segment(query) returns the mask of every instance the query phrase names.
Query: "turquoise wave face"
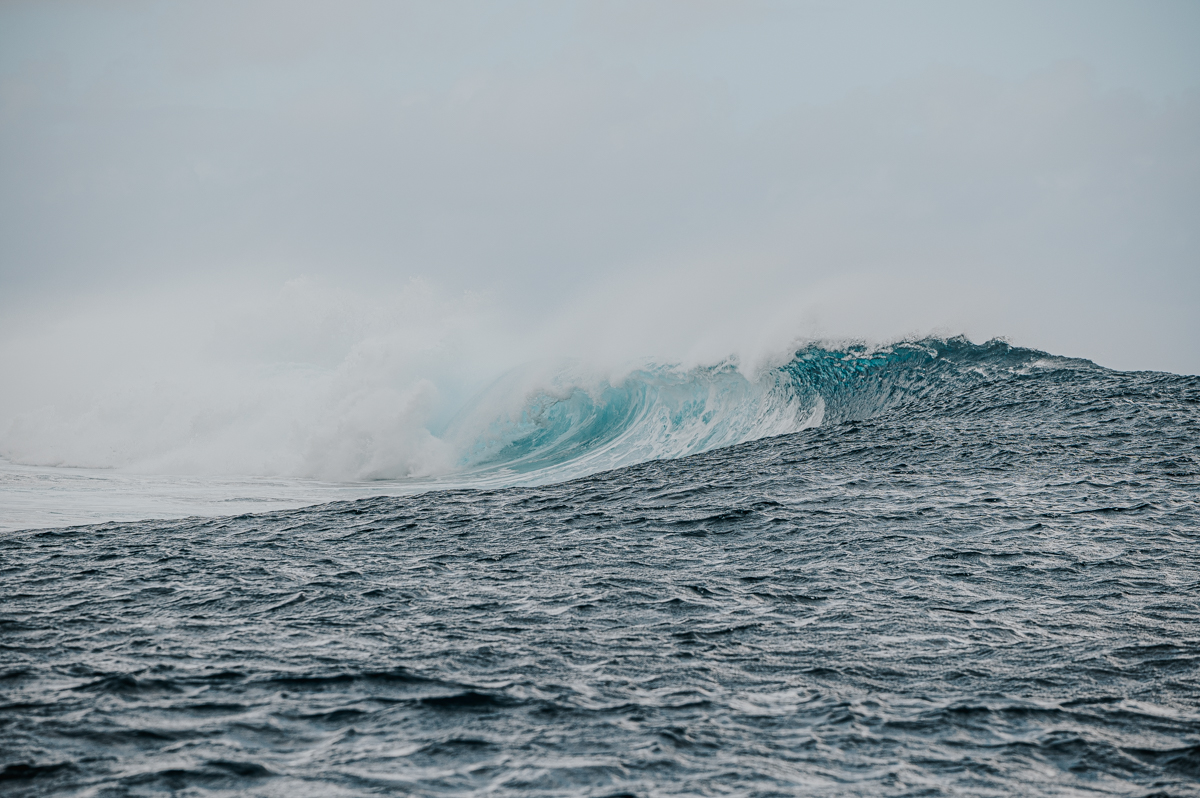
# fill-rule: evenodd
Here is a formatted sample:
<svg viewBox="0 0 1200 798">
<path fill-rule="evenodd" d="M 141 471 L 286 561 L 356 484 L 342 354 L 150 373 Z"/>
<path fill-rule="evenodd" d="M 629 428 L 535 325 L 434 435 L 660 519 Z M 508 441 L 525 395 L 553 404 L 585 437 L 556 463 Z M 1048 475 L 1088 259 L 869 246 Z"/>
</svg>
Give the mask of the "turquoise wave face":
<svg viewBox="0 0 1200 798">
<path fill-rule="evenodd" d="M 480 477 L 490 473 L 529 476 L 535 482 L 565 479 L 653 459 L 675 458 L 823 424 L 864 419 L 913 404 L 952 398 L 972 384 L 1009 378 L 1036 367 L 1096 368 L 1090 363 L 1050 357 L 1044 352 L 1018 348 L 999 340 L 977 345 L 963 338 L 905 341 L 884 347 L 803 347 L 784 365 L 749 378 L 731 363 L 685 370 L 671 365 L 649 365 L 616 378 L 587 378 L 569 369 L 540 379 L 513 374 L 482 395 L 453 423 L 448 436 L 459 442 L 461 468 Z"/>
<path fill-rule="evenodd" d="M 786 373 L 773 371 L 756 380 L 748 379 L 731 364 L 686 370 L 670 367 L 650 367 L 631 372 L 618 380 L 584 379 L 568 374 L 555 375 L 548 385 L 516 388 L 511 384 L 500 386 L 478 404 L 472 416 L 457 425 L 460 437 L 466 427 L 473 441 L 462 454 L 462 467 L 471 471 L 546 472 L 546 476 L 561 479 L 652 459 L 677 457 L 768 436 L 792 432 L 819 421 L 819 408 L 803 401 L 790 389 Z M 513 407 L 512 411 L 495 414 L 496 408 Z"/>
</svg>

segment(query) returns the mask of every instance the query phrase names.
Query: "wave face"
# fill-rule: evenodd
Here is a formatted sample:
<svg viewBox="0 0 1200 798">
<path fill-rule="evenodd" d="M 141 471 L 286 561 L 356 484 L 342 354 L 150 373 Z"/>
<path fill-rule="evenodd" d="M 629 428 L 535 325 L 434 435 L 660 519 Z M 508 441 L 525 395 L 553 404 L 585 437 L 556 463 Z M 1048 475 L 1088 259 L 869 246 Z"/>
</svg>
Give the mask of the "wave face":
<svg viewBox="0 0 1200 798">
<path fill-rule="evenodd" d="M 1038 367 L 1097 368 L 1086 361 L 1054 358 L 1044 352 L 1014 347 L 998 339 L 978 346 L 963 338 L 905 341 L 887 346 L 803 347 L 790 361 L 749 379 L 732 363 L 686 369 L 670 366 L 649 366 L 631 371 L 619 379 L 588 378 L 569 368 L 542 380 L 515 372 L 482 394 L 451 425 L 446 437 L 457 444 L 462 477 L 494 484 L 536 484 L 580 476 L 655 459 L 670 459 L 852 419 L 865 419 L 899 407 L 943 401 L 974 387 Z M 497 414 L 497 408 L 516 408 Z"/>
<path fill-rule="evenodd" d="M 460 465 L 470 474 L 481 476 L 491 473 L 536 474 L 543 479 L 591 473 L 649 460 L 679 457 L 774 435 L 789 433 L 820 423 L 820 404 L 794 391 L 785 372 L 777 370 L 751 381 L 727 364 L 684 371 L 666 366 L 636 370 L 614 384 L 604 380 L 584 381 L 567 372 L 550 379 L 550 386 L 527 391 L 517 412 L 480 424 L 480 410 L 451 426 L 450 437 L 474 439 L 461 454 Z M 513 388 L 505 381 L 478 402 L 488 408 Z"/>
<path fill-rule="evenodd" d="M 1120 372 L 1004 345 L 933 340 L 876 348 L 811 348 L 750 380 L 729 367 L 695 370 L 648 369 L 606 381 L 559 376 L 557 394 L 535 379 L 496 386 L 465 418 L 501 419 L 467 456 L 480 479 L 473 487 L 245 515 L 6 532 L 0 536 L 0 789 L 7 795 L 426 795 L 557 796 L 1200 795 L 1200 377 Z M 548 485 L 494 488 L 486 480 L 537 479 L 632 458 L 682 454 Z M 515 409 L 498 415 L 497 396 Z"/>
</svg>

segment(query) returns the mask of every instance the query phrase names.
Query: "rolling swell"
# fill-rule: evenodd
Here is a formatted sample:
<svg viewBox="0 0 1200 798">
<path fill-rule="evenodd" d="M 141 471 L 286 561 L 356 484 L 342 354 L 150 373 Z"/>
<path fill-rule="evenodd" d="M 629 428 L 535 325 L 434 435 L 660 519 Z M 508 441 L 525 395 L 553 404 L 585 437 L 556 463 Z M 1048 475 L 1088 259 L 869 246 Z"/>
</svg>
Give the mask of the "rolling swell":
<svg viewBox="0 0 1200 798">
<path fill-rule="evenodd" d="M 820 427 L 549 485 L 438 491 L 255 515 L 14 532 L 0 539 L 0 790 L 15 796 L 54 795 L 654 795 L 1200 795 L 1200 378 L 1116 372 L 997 344 L 979 347 L 922 343 L 879 351 L 804 352 L 784 368 L 789 386 L 819 391 L 827 409 Z"/>
</svg>

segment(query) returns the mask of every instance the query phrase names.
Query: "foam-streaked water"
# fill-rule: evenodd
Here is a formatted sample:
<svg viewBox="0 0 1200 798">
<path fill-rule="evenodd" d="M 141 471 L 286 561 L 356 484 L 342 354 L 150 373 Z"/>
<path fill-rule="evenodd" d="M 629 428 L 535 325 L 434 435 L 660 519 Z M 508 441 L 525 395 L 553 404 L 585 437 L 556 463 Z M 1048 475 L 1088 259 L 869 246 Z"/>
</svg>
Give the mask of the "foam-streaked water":
<svg viewBox="0 0 1200 798">
<path fill-rule="evenodd" d="M 562 391 L 493 426 L 467 468 L 475 487 L 238 516 L 9 532 L 1 539 L 0 784 L 12 795 L 234 795 L 488 794 L 511 795 L 1200 795 L 1200 377 L 1120 373 L 999 344 L 929 341 L 882 350 L 804 351 L 755 391 L 721 371 L 702 387 L 654 375 L 588 392 Z M 800 431 L 555 483 L 579 471 L 640 457 L 684 454 L 773 429 L 782 418 Z M 766 423 L 705 414 L 748 403 Z"/>
</svg>

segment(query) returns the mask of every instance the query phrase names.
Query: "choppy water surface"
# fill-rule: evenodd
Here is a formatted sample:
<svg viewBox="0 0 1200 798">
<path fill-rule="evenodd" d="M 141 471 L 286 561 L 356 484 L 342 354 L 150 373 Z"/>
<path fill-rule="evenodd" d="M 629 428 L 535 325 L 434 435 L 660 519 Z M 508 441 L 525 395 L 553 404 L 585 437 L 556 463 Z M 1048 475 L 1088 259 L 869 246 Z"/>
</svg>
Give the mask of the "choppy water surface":
<svg viewBox="0 0 1200 798">
<path fill-rule="evenodd" d="M 236 517 L 8 532 L 0 540 L 0 790 L 9 795 L 440 795 L 1200 795 L 1200 378 L 1122 373 L 997 347 L 962 355 L 801 358 L 787 368 L 824 403 L 822 426 L 680 459 L 649 462 L 560 484 L 435 492 Z"/>
</svg>

